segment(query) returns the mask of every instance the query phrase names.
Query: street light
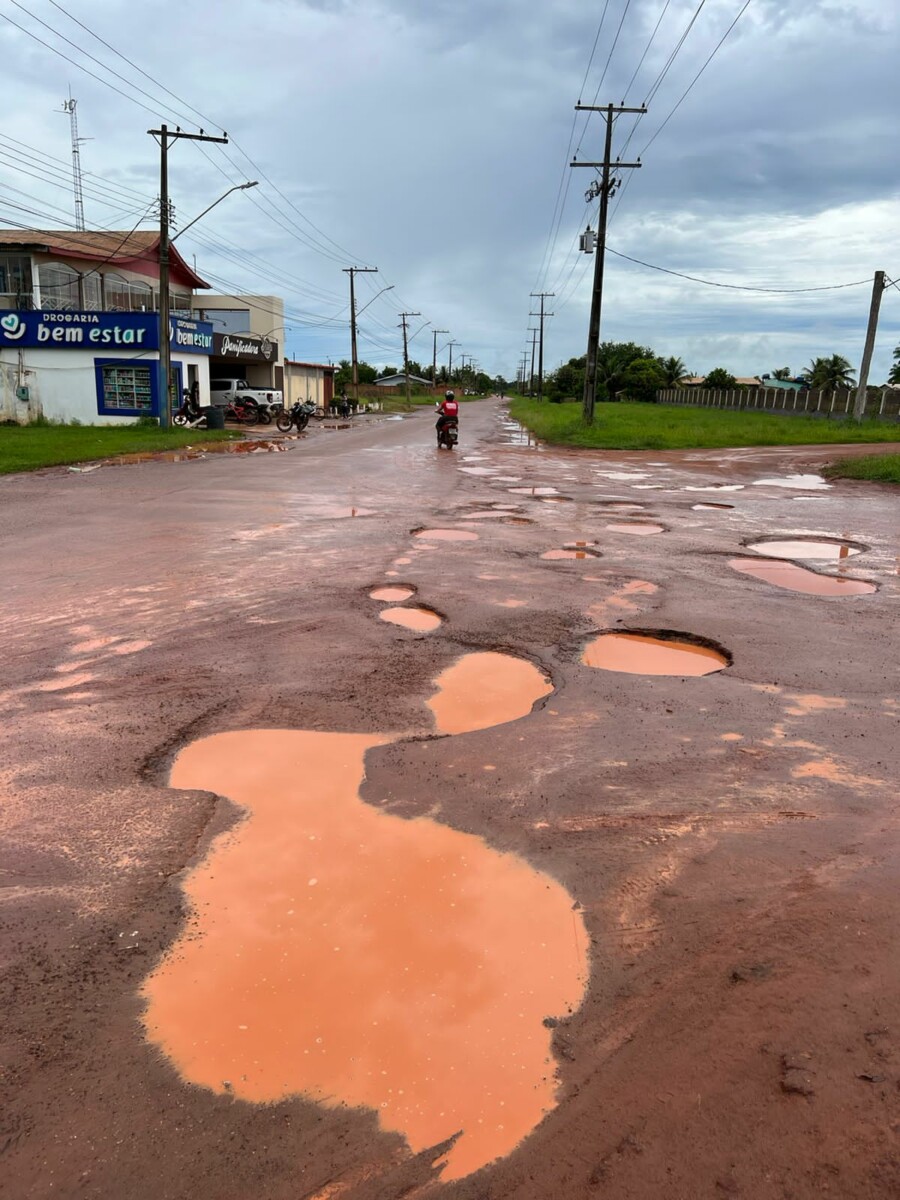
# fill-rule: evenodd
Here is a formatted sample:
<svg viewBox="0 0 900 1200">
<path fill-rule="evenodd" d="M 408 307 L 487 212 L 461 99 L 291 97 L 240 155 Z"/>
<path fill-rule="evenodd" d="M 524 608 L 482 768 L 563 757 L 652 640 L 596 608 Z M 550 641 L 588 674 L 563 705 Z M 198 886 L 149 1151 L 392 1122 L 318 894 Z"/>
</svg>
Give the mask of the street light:
<svg viewBox="0 0 900 1200">
<path fill-rule="evenodd" d="M 378 298 L 387 291 L 392 290 L 395 285 L 388 285 L 382 289 L 368 301 L 366 305 L 355 314 L 357 318 Z"/>
<path fill-rule="evenodd" d="M 227 191 L 205 209 L 187 225 L 180 230 L 174 236 L 170 238 L 170 244 L 173 242 L 201 219 L 229 195 L 238 190 L 246 190 L 258 186 L 258 181 L 252 181 L 239 185 L 235 185 Z"/>
</svg>

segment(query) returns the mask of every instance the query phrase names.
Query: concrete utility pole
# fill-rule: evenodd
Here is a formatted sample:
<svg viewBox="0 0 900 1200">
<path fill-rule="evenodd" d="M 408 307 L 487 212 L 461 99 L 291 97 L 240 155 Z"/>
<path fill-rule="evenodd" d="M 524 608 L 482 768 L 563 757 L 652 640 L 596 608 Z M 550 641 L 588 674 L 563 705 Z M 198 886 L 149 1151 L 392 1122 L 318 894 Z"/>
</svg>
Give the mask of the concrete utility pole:
<svg viewBox="0 0 900 1200">
<path fill-rule="evenodd" d="M 626 113 L 646 113 L 646 107 L 634 108 L 610 105 L 600 107 L 578 104 L 575 111 L 596 111 L 605 114 L 606 128 L 603 162 L 571 162 L 572 167 L 602 168 L 600 187 L 600 212 L 598 220 L 597 245 L 588 340 L 583 405 L 583 418 L 586 424 L 593 424 L 596 392 L 597 358 L 599 342 L 607 220 L 609 199 L 620 181 L 611 175 L 611 167 L 616 170 L 641 168 L 641 162 L 627 163 L 611 160 L 613 125 L 615 116 Z"/>
<path fill-rule="evenodd" d="M 554 296 L 554 293 L 531 293 L 531 297 L 540 298 L 540 314 L 530 313 L 531 316 L 540 316 L 539 337 L 538 394 L 539 400 L 543 401 L 543 358 L 544 336 L 544 325 L 545 317 L 553 316 L 554 314 L 545 312 L 544 303 L 545 298 Z"/>
<path fill-rule="evenodd" d="M 531 356 L 529 382 L 529 396 L 533 396 L 534 388 L 535 362 L 536 346 L 537 344 L 538 330 L 531 327 L 528 331 L 532 335 L 531 348 Z"/>
<path fill-rule="evenodd" d="M 351 338 L 352 384 L 355 406 L 358 407 L 359 393 L 357 337 L 355 294 L 355 273 L 375 273 L 379 269 L 366 267 L 351 267 L 342 269 L 344 273 L 348 273 L 350 278 L 350 316 Z"/>
<path fill-rule="evenodd" d="M 167 158 L 170 139 L 174 142 L 180 139 L 227 144 L 229 140 L 227 134 L 221 137 L 205 135 L 202 130 L 197 134 L 186 133 L 177 128 L 171 132 L 165 123 L 157 130 L 146 131 L 157 140 L 161 150 L 160 181 L 159 294 L 159 423 L 161 428 L 168 428 L 170 423 L 170 383 L 171 367 L 169 274 L 169 241 L 170 205 L 168 191 L 168 167 Z"/>
<path fill-rule="evenodd" d="M 524 392 L 527 375 L 528 355 L 527 351 L 522 352 L 522 353 L 519 365 L 518 375 L 520 382 L 520 390 Z"/>
<path fill-rule="evenodd" d="M 433 330 L 433 369 L 432 380 L 433 388 L 437 389 L 436 359 L 437 351 L 437 335 L 449 333 L 447 330 Z"/>
<path fill-rule="evenodd" d="M 866 339 L 859 374 L 859 381 L 854 403 L 854 418 L 858 421 L 862 420 L 865 414 L 867 382 L 876 334 L 882 294 L 887 286 L 884 271 L 875 271 Z"/>
<path fill-rule="evenodd" d="M 409 370 L 408 345 L 408 336 L 407 336 L 408 324 L 407 317 L 422 315 L 420 312 L 401 312 L 401 326 L 403 333 L 404 370 L 405 384 L 405 396 L 407 408 L 411 405 Z"/>
</svg>

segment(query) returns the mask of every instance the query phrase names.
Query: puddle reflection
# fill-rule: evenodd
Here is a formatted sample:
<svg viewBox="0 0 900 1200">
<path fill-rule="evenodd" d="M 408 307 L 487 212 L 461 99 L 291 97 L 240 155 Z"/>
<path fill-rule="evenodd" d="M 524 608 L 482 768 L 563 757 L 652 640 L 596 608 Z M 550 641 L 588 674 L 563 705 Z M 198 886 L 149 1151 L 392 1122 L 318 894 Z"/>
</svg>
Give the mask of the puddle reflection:
<svg viewBox="0 0 900 1200">
<path fill-rule="evenodd" d="M 446 734 L 456 734 L 489 728 L 529 715 L 536 701 L 553 691 L 551 682 L 538 668 L 528 661 L 498 652 L 477 652 L 465 655 L 439 675 L 435 682 L 439 691 L 427 702 L 433 713 L 437 730 Z"/>
<path fill-rule="evenodd" d="M 430 632 L 442 625 L 442 618 L 436 613 L 429 609 L 417 607 L 405 608 L 398 607 L 385 609 L 378 614 L 380 619 L 413 631 L 422 632 Z"/>
<path fill-rule="evenodd" d="M 871 594 L 877 590 L 875 585 L 862 580 L 842 578 L 821 574 L 788 561 L 747 558 L 736 558 L 729 561 L 729 565 L 736 571 L 788 590 L 816 596 L 835 597 Z"/>
<path fill-rule="evenodd" d="M 581 661 L 589 666 L 606 670 L 635 674 L 685 676 L 701 676 L 721 670 L 729 665 L 729 658 L 714 649 L 693 643 L 638 633 L 607 633 L 597 637 L 586 645 Z"/>
</svg>

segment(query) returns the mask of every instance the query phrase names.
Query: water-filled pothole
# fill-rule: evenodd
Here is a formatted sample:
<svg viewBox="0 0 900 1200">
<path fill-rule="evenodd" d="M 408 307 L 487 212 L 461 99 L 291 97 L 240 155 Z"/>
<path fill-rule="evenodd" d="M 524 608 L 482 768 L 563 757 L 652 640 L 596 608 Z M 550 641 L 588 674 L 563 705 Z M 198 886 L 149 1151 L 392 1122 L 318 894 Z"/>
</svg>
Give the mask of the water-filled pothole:
<svg viewBox="0 0 900 1200">
<path fill-rule="evenodd" d="M 830 560 L 842 560 L 860 554 L 864 547 L 857 543 L 832 539 L 809 539 L 780 540 L 776 539 L 759 541 L 747 544 L 746 548 L 771 557 L 790 559 Z"/>
<path fill-rule="evenodd" d="M 414 589 L 406 586 L 384 586 L 373 589 L 369 593 L 369 597 L 374 600 L 382 602 L 400 603 L 410 598 L 414 593 Z"/>
<path fill-rule="evenodd" d="M 827 597 L 839 597 L 872 594 L 877 590 L 874 584 L 861 580 L 821 574 L 792 562 L 779 559 L 734 558 L 728 564 L 736 571 L 785 589 L 806 594 Z"/>
<path fill-rule="evenodd" d="M 501 523 L 517 525 L 531 525 L 535 524 L 534 519 L 518 516 L 504 516 Z"/>
<path fill-rule="evenodd" d="M 597 558 L 601 556 L 599 551 L 594 543 L 580 541 L 578 542 L 568 543 L 562 548 L 549 550 L 540 556 L 542 560 L 583 560 L 587 558 Z"/>
<path fill-rule="evenodd" d="M 656 523 L 648 522 L 623 522 L 609 523 L 604 527 L 609 531 L 621 533 L 629 533 L 641 536 L 648 536 L 665 532 L 665 527 Z"/>
<path fill-rule="evenodd" d="M 478 534 L 473 531 L 454 529 L 423 529 L 414 532 L 415 537 L 430 541 L 436 541 L 457 542 L 478 540 Z"/>
<path fill-rule="evenodd" d="M 243 808 L 246 818 L 221 837 L 181 884 L 193 915 L 188 927 L 143 986 L 145 1032 L 188 1082 L 249 1103 L 271 1104 L 297 1094 L 330 1108 L 368 1108 L 383 1129 L 401 1134 L 415 1154 L 461 1133 L 448 1154 L 440 1179 L 457 1179 L 510 1152 L 557 1103 L 548 1016 L 563 1017 L 581 1004 L 587 975 L 587 941 L 582 918 L 564 887 L 511 853 L 497 853 L 479 838 L 425 818 L 408 821 L 366 804 L 359 797 L 366 752 L 392 739 L 377 735 L 255 730 L 220 734 L 194 743 L 177 755 L 169 786 L 218 793 Z"/>
<path fill-rule="evenodd" d="M 693 510 L 697 511 L 706 510 L 730 510 L 734 508 L 732 504 L 709 502 L 701 502 L 691 506 Z"/>
<path fill-rule="evenodd" d="M 392 607 L 380 611 L 378 615 L 381 620 L 418 632 L 430 632 L 442 625 L 442 618 L 432 610 L 422 607 Z"/>
<path fill-rule="evenodd" d="M 488 728 L 520 718 L 530 713 L 535 703 L 553 690 L 550 680 L 532 663 L 507 654 L 495 652 L 476 652 L 465 655 L 438 676 L 436 683 L 439 690 L 427 703 L 434 715 L 436 727 L 440 733 L 457 734 Z"/>
<path fill-rule="evenodd" d="M 507 489 L 510 493 L 517 494 L 541 497 L 552 496 L 558 494 L 558 489 L 550 486 L 533 486 L 529 487 L 516 487 Z"/>
<path fill-rule="evenodd" d="M 731 664 L 729 656 L 714 647 L 677 634 L 658 632 L 614 632 L 601 634 L 586 645 L 582 655 L 582 662 L 588 666 L 618 672 L 649 675 L 700 676 L 719 671 Z"/>
</svg>

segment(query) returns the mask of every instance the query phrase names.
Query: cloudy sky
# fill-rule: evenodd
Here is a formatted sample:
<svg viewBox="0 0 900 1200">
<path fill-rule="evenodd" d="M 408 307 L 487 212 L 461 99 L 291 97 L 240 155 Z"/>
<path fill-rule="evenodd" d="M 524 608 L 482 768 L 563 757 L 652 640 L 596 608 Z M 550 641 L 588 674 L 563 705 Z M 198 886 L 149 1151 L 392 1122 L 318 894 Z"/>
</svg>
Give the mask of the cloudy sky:
<svg viewBox="0 0 900 1200">
<path fill-rule="evenodd" d="M 556 0 L 552 6 L 526 0 L 153 0 L 1 0 L 3 130 L 0 134 L 0 223 L 65 228 L 72 225 L 68 120 L 60 110 L 69 88 L 78 103 L 88 227 L 130 229 L 158 193 L 158 150 L 146 130 L 162 122 L 230 134 L 228 148 L 181 143 L 170 154 L 170 188 L 178 219 L 184 225 L 232 184 L 258 178 L 259 188 L 230 196 L 178 243 L 217 290 L 283 295 L 289 354 L 308 361 L 349 356 L 347 265 L 376 266 L 380 273 L 357 277 L 360 308 L 391 284 L 360 316 L 360 356 L 377 365 L 402 361 L 398 312 L 413 311 L 411 357 L 430 362 L 434 328 L 441 362 L 449 336 L 486 371 L 512 377 L 531 338 L 531 292 L 550 291 L 545 346 L 546 369 L 585 351 L 593 260 L 577 251 L 577 235 L 597 213 L 583 198 L 594 172 L 567 164 L 602 156 L 603 119 L 574 112 L 575 103 L 649 103 L 647 116 L 617 118 L 613 150 L 643 161 L 612 201 L 609 246 L 624 255 L 706 280 L 762 288 L 811 288 L 871 279 L 876 268 L 900 277 L 900 165 L 897 154 L 900 7 L 895 0 L 752 0 L 717 51 L 744 0 Z M 871 285 L 791 295 L 710 287 L 609 256 L 603 318 L 603 339 L 638 340 L 702 373 L 718 364 L 745 376 L 784 366 L 798 372 L 814 355 L 840 353 L 859 365 Z M 871 379 L 883 382 L 900 336 L 900 290 L 887 289 Z"/>
</svg>

